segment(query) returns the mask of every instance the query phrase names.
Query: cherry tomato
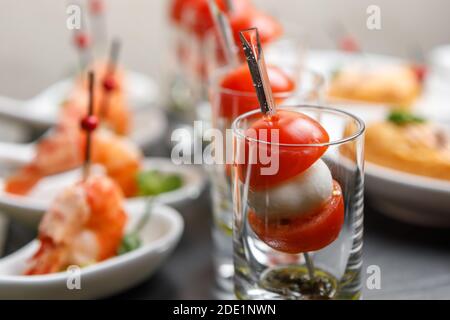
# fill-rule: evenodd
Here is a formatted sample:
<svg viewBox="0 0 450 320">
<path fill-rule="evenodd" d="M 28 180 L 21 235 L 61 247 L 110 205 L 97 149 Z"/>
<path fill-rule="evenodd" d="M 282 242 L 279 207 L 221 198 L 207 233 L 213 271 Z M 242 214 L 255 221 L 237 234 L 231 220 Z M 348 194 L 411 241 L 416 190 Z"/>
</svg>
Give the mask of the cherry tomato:
<svg viewBox="0 0 450 320">
<path fill-rule="evenodd" d="M 76 46 L 80 49 L 84 49 L 88 47 L 90 44 L 91 39 L 90 38 L 88 34 L 81 32 L 77 32 L 74 37 L 74 41 Z"/>
<path fill-rule="evenodd" d="M 86 131 L 94 131 L 98 126 L 98 122 L 99 124 L 98 118 L 94 115 L 86 115 L 81 121 L 81 128 Z"/>
<path fill-rule="evenodd" d="M 221 88 L 228 89 L 235 91 L 242 92 L 244 95 L 238 96 L 228 93 L 224 93 L 220 96 L 220 100 L 218 104 L 218 110 L 215 110 L 218 116 L 224 118 L 231 120 L 244 113 L 259 108 L 259 104 L 255 93 L 253 83 L 250 72 L 246 64 L 242 64 L 225 75 L 220 84 Z M 295 89 L 295 83 L 287 74 L 277 67 L 269 65 L 267 69 L 273 93 L 286 93 L 286 96 Z M 277 104 L 281 103 L 283 99 L 277 97 L 276 102 Z"/>
<path fill-rule="evenodd" d="M 415 74 L 419 82 L 421 83 L 424 81 L 427 74 L 427 68 L 425 65 L 421 64 L 413 64 L 412 63 L 411 68 Z"/>
<path fill-rule="evenodd" d="M 170 10 L 169 15 L 173 22 L 177 23 L 181 23 L 183 12 L 188 8 L 194 6 L 194 2 L 198 1 L 196 0 L 173 0 L 170 6 Z"/>
<path fill-rule="evenodd" d="M 191 31 L 194 31 L 199 37 L 203 37 L 214 25 L 214 21 L 209 9 L 208 0 L 174 0 L 171 7 L 170 14 L 171 17 L 174 22 L 186 28 Z M 233 3 L 233 10 L 231 14 L 238 16 L 250 10 L 251 4 L 249 0 L 235 0 Z M 216 0 L 217 5 L 220 10 L 224 12 L 228 11 L 227 5 L 225 0 Z"/>
<path fill-rule="evenodd" d="M 357 42 L 353 37 L 349 36 L 344 36 L 339 42 L 339 48 L 343 51 L 352 53 L 353 52 L 359 52 L 360 50 L 360 48 Z"/>
<path fill-rule="evenodd" d="M 279 22 L 269 15 L 262 12 L 256 10 L 248 11 L 248 14 L 236 15 L 230 17 L 230 22 L 233 32 L 236 44 L 240 47 L 242 46 L 240 41 L 239 32 L 243 30 L 255 27 L 258 28 L 259 37 L 262 44 L 266 44 L 275 40 L 280 37 L 283 32 L 283 29 Z"/>
<path fill-rule="evenodd" d="M 91 0 L 89 4 L 89 7 L 92 14 L 97 15 L 101 14 L 104 10 L 104 4 L 102 0 Z"/>
<path fill-rule="evenodd" d="M 240 143 L 244 144 L 239 147 L 244 153 L 243 159 L 236 159 L 237 173 L 240 179 L 244 182 L 247 178 L 247 170 L 250 169 L 249 178 L 249 186 L 254 190 L 261 190 L 284 182 L 294 177 L 307 169 L 326 152 L 328 146 L 283 146 L 250 141 L 249 139 L 241 139 Z M 272 140 L 272 134 L 278 137 L 278 144 L 310 144 L 325 143 L 329 141 L 329 136 L 325 129 L 316 121 L 306 115 L 297 112 L 286 110 L 278 110 L 276 114 L 270 118 L 261 115 L 250 127 L 245 133 L 246 137 L 252 138 L 267 142 L 277 142 Z M 274 168 L 276 171 L 269 174 L 261 170 L 263 169 Z"/>
<path fill-rule="evenodd" d="M 334 180 L 333 185 L 333 194 L 329 201 L 316 211 L 308 214 L 303 214 L 297 218 L 272 221 L 267 221 L 258 216 L 255 212 L 250 211 L 248 217 L 250 226 L 257 236 L 269 246 L 274 249 L 283 252 L 293 254 L 319 250 L 327 246 L 338 237 L 344 221 L 344 202 L 342 192 L 338 183 Z"/>
</svg>

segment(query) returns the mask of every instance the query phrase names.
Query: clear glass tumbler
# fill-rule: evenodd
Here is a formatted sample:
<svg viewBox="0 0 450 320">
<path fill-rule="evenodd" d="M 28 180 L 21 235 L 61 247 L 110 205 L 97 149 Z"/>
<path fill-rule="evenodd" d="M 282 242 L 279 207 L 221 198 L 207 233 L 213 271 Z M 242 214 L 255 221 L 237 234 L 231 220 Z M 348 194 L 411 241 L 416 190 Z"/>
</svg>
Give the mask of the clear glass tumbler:
<svg viewBox="0 0 450 320">
<path fill-rule="evenodd" d="M 291 143 L 275 139 L 275 129 L 265 136 L 260 132 L 255 135 L 255 128 L 261 129 L 262 113 L 257 110 L 239 116 L 233 123 L 233 168 L 232 172 L 234 265 L 235 269 L 234 286 L 236 296 L 241 299 L 359 299 L 361 295 L 362 240 L 363 228 L 363 165 L 364 123 L 353 115 L 337 109 L 318 106 L 301 105 L 278 108 L 277 114 L 287 114 L 296 119 L 307 119 L 303 121 L 288 121 L 279 129 L 280 138 L 286 128 L 297 135 L 317 133 L 316 126 L 325 130 L 330 139 L 312 143 Z"/>
<path fill-rule="evenodd" d="M 221 133 L 212 141 L 211 145 L 217 158 L 208 170 L 212 184 L 213 224 L 212 234 L 215 249 L 213 257 L 217 282 L 220 288 L 229 292 L 233 292 L 233 275 L 234 277 L 232 234 L 232 222 L 233 212 L 231 186 L 232 150 L 231 151 L 232 142 L 231 125 L 233 120 L 244 112 L 258 108 L 258 100 L 255 92 L 231 90 L 222 87 L 222 80 L 229 72 L 230 68 L 223 68 L 216 71 L 210 86 L 210 102 L 212 110 L 212 127 Z M 295 89 L 291 91 L 274 93 L 275 100 L 279 103 L 283 103 L 287 105 L 296 105 L 302 103 L 319 103 L 324 93 L 324 78 L 319 74 L 309 70 L 290 66 L 286 68 L 280 67 L 295 83 Z"/>
</svg>

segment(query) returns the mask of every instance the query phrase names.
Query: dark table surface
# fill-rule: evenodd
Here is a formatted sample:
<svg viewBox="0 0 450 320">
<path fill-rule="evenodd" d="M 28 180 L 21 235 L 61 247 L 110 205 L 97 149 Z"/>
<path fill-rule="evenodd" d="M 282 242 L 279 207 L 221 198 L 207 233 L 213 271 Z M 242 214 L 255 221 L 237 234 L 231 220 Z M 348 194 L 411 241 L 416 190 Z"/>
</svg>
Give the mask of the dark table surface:
<svg viewBox="0 0 450 320">
<path fill-rule="evenodd" d="M 364 273 L 368 265 L 378 265 L 381 270 L 381 290 L 369 290 L 365 287 L 363 295 L 364 299 L 450 299 L 450 234 L 448 230 L 427 229 L 403 224 L 386 217 L 366 206 L 365 214 Z M 185 230 L 181 241 L 173 254 L 150 279 L 132 289 L 113 297 L 117 299 L 212 299 L 216 298 L 211 254 L 213 249 L 210 235 L 211 211 L 208 187 L 200 198 L 189 205 L 179 209 L 185 219 Z M 34 237 L 35 232 L 13 221 L 9 225 L 5 254 L 10 253 L 19 248 Z"/>
<path fill-rule="evenodd" d="M 368 266 L 373 265 L 379 266 L 381 273 L 381 290 L 370 290 L 364 285 L 363 299 L 450 299 L 450 230 L 424 228 L 401 223 L 384 216 L 370 207 L 370 199 L 366 199 L 364 242 L 364 259 L 363 274 L 367 275 L 366 271 Z M 120 299 L 213 299 L 217 297 L 214 284 L 214 275 L 211 257 L 213 247 L 210 233 L 211 227 L 211 205 L 208 185 L 200 198 L 178 208 L 185 221 L 185 228 L 183 236 L 176 250 L 152 277 L 140 285 L 114 297 Z M 35 237 L 35 231 L 12 220 L 9 224 L 6 239 L 6 245 L 3 251 L 4 256 L 20 248 Z M 162 144 L 158 147 L 152 147 L 145 153 L 154 156 L 170 156 L 170 149 Z"/>
</svg>

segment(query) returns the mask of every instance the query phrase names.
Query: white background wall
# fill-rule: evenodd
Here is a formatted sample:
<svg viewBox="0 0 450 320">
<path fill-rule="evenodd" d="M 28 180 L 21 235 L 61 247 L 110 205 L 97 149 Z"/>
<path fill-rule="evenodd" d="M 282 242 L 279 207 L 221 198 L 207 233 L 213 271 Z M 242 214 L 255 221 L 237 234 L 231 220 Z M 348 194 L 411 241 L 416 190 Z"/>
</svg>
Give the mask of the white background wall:
<svg viewBox="0 0 450 320">
<path fill-rule="evenodd" d="M 333 21 L 340 21 L 359 39 L 366 51 L 394 54 L 407 57 L 411 55 L 412 48 L 419 45 L 426 50 L 438 44 L 450 42 L 450 1 L 446 0 L 252 0 L 260 7 L 272 13 L 297 31 L 303 30 L 307 32 L 312 46 L 318 48 L 333 48 L 327 33 Z M 67 0 L 0 0 L 0 94 L 4 94 L 24 98 L 32 96 L 53 82 L 67 74 L 70 66 L 77 62 L 77 57 L 70 43 L 69 32 L 65 26 Z M 119 36 L 124 39 L 124 49 L 122 59 L 128 66 L 159 78 L 161 72 L 161 66 L 164 62 L 164 48 L 167 42 L 166 7 L 170 0 L 106 0 L 108 9 L 108 26 L 110 34 Z M 382 31 L 369 31 L 366 27 L 366 7 L 372 3 L 381 7 L 382 23 Z"/>
</svg>

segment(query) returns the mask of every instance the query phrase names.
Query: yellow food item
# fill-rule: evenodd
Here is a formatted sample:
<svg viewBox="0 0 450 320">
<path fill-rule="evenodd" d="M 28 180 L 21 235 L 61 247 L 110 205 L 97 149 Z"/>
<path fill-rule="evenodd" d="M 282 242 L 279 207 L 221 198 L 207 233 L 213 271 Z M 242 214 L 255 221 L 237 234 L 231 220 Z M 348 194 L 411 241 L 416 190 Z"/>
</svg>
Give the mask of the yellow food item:
<svg viewBox="0 0 450 320">
<path fill-rule="evenodd" d="M 421 85 L 415 73 L 409 66 L 397 65 L 392 65 L 380 67 L 357 65 L 359 66 L 351 66 L 339 71 L 332 80 L 328 94 L 330 98 L 388 104 L 396 107 L 400 107 L 408 109 L 420 93 Z"/>
<path fill-rule="evenodd" d="M 366 161 L 401 171 L 423 176 L 446 180 L 450 180 L 450 135 L 443 128 L 428 122 L 399 125 L 389 121 L 372 123 L 367 127 L 365 139 L 365 157 Z M 349 148 L 343 150 L 344 154 L 350 155 L 352 150 Z"/>
</svg>

